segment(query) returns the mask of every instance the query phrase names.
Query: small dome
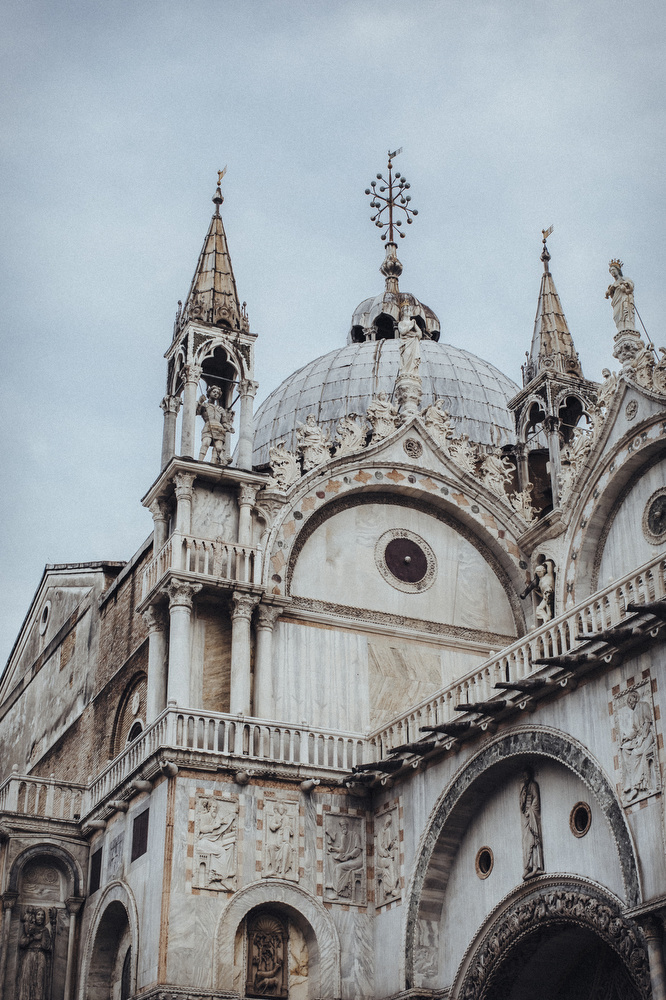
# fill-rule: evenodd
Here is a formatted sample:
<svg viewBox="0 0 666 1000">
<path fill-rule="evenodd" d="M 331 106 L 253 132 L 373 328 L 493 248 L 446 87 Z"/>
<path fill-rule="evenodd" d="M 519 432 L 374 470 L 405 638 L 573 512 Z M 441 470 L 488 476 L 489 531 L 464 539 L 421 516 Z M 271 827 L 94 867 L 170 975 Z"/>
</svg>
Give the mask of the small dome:
<svg viewBox="0 0 666 1000">
<path fill-rule="evenodd" d="M 424 338 L 438 341 L 440 336 L 440 323 L 434 312 L 409 293 L 394 292 L 387 289 L 380 294 L 361 302 L 353 313 L 350 331 L 347 340 L 348 344 L 359 343 L 370 340 L 395 339 L 397 323 L 400 321 L 401 307 L 407 307 L 410 317 L 414 319 L 424 334 Z"/>
<path fill-rule="evenodd" d="M 399 365 L 400 341 L 388 339 L 349 344 L 312 361 L 289 377 L 263 402 L 256 414 L 253 462 L 254 466 L 266 466 L 269 461 L 269 449 L 283 440 L 288 450 L 296 451 L 296 428 L 310 414 L 314 414 L 321 427 L 328 427 L 333 439 L 338 419 L 353 412 L 364 417 L 371 397 L 380 391 L 393 392 Z M 458 432 L 467 434 L 473 442 L 502 445 L 515 442 L 513 414 L 507 409 L 507 401 L 518 392 L 518 386 L 491 364 L 460 348 L 423 339 L 421 345 L 422 409 L 442 397 Z"/>
</svg>

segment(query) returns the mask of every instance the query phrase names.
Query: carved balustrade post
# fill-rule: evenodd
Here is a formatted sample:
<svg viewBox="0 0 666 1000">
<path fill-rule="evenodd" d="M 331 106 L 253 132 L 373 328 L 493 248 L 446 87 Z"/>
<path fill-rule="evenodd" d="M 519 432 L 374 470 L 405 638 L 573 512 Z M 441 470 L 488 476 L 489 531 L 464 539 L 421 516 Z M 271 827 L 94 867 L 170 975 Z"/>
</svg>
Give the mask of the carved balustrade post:
<svg viewBox="0 0 666 1000">
<path fill-rule="evenodd" d="M 177 500 L 176 523 L 176 532 L 188 535 L 191 530 L 191 508 L 193 492 L 193 484 L 196 478 L 194 474 L 179 472 L 174 476 L 174 488 Z"/>
<path fill-rule="evenodd" d="M 242 379 L 239 386 L 240 402 L 238 459 L 238 468 L 251 470 L 252 466 L 253 422 L 253 401 L 259 384 L 249 379 Z"/>
<path fill-rule="evenodd" d="M 663 951 L 663 929 L 661 921 L 658 917 L 647 917 L 642 923 L 642 929 L 647 943 L 648 957 L 652 990 L 652 1000 L 666 1000 L 666 970 Z"/>
<path fill-rule="evenodd" d="M 167 537 L 169 514 L 168 508 L 164 499 L 153 501 L 150 505 L 149 509 L 153 517 L 154 525 L 153 552 L 153 557 L 157 555 L 166 542 Z"/>
<path fill-rule="evenodd" d="M 274 718 L 274 701 L 272 689 L 272 642 L 274 625 L 284 608 L 279 606 L 260 603 L 257 610 L 254 685 L 254 715 L 260 718 Z"/>
<path fill-rule="evenodd" d="M 152 605 L 141 615 L 148 630 L 149 641 L 148 658 L 148 670 L 146 712 L 146 725 L 152 723 L 166 706 L 167 694 L 166 646 L 165 623 L 163 610 L 158 606 Z"/>
<path fill-rule="evenodd" d="M 181 404 L 181 400 L 180 396 L 172 395 L 168 395 L 163 398 L 160 405 L 164 414 L 164 419 L 161 462 L 161 469 L 164 469 L 174 455 L 176 446 L 176 429 L 177 415 Z"/>
<path fill-rule="evenodd" d="M 0 951 L 0 1000 L 4 997 L 4 986 L 9 945 L 9 941 L 12 909 L 18 897 L 18 893 L 12 892 L 4 892 L 1 897 L 3 914 L 2 929 L 2 939 Z"/>
<path fill-rule="evenodd" d="M 84 897 L 69 897 L 64 901 L 69 915 L 69 927 L 67 951 L 67 959 L 64 990 L 64 1000 L 74 1000 L 75 988 L 75 975 L 76 969 L 74 959 L 75 931 L 76 931 L 76 918 L 84 902 Z"/>
<path fill-rule="evenodd" d="M 187 707 L 190 699 L 190 657 L 191 635 L 191 617 L 194 597 L 202 588 L 202 584 L 192 584 L 173 579 L 163 591 L 169 600 L 169 648 L 167 690 L 167 699 L 174 702 L 181 707 Z"/>
<path fill-rule="evenodd" d="M 199 365 L 188 364 L 183 366 L 182 370 L 184 381 L 182 430 L 181 437 L 181 455 L 190 457 L 194 457 L 195 445 L 197 397 L 197 389 L 202 370 Z"/>
<path fill-rule="evenodd" d="M 257 487 L 250 484 L 242 483 L 239 486 L 239 511 L 238 534 L 238 542 L 243 545 L 249 545 L 251 542 L 251 512 L 254 504 L 257 491 Z"/>
<path fill-rule="evenodd" d="M 236 714 L 250 715 L 251 703 L 251 627 L 250 627 L 252 612 L 259 599 L 256 595 L 235 591 L 232 596 L 231 607 L 232 629 L 230 696 L 230 713 Z"/>
</svg>

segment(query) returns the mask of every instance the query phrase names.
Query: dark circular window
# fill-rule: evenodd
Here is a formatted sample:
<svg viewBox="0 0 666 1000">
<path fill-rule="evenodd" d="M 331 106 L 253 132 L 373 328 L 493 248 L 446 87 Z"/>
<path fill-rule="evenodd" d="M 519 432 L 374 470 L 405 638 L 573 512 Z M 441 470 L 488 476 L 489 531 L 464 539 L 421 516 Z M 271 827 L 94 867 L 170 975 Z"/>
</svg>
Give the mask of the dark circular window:
<svg viewBox="0 0 666 1000">
<path fill-rule="evenodd" d="M 477 876 L 481 879 L 487 878 L 491 873 L 494 863 L 493 851 L 486 846 L 480 849 L 477 853 L 475 861 L 475 868 Z"/>
<path fill-rule="evenodd" d="M 389 570 L 401 581 L 415 583 L 423 579 L 427 571 L 428 566 L 426 554 L 420 546 L 410 538 L 393 538 L 386 547 L 384 557 Z"/>
<path fill-rule="evenodd" d="M 666 541 L 666 488 L 662 487 L 653 494 L 648 501 L 643 516 L 643 530 L 647 540 L 653 544 L 660 544 Z"/>
<path fill-rule="evenodd" d="M 377 541 L 375 547 L 375 561 L 378 569 L 386 581 L 397 589 L 406 592 L 417 593 L 428 589 L 433 584 L 436 577 L 437 565 L 435 556 L 431 548 L 425 540 L 415 533 L 407 529 L 396 528 L 385 532 Z"/>
<path fill-rule="evenodd" d="M 585 836 L 589 829 L 591 824 L 591 810 L 589 805 L 584 802 L 577 802 L 571 810 L 570 819 L 570 829 L 574 836 L 578 838 Z"/>
</svg>

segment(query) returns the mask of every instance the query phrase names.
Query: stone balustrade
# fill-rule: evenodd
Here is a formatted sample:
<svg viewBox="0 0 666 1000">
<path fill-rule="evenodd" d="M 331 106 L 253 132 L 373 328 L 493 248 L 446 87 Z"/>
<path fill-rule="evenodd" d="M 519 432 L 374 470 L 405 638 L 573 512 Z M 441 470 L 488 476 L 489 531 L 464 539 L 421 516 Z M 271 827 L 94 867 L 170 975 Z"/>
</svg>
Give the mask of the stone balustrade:
<svg viewBox="0 0 666 1000">
<path fill-rule="evenodd" d="M 262 563 L 261 548 L 218 539 L 212 540 L 174 532 L 143 572 L 142 599 L 148 595 L 168 571 L 183 572 L 206 580 L 234 583 L 260 583 Z"/>
<path fill-rule="evenodd" d="M 643 604 L 660 600 L 666 596 L 666 557 L 653 560 L 537 629 L 486 660 L 470 672 L 371 734 L 368 739 L 372 745 L 372 759 L 380 759 L 394 747 L 415 741 L 422 737 L 421 727 L 439 725 L 462 717 L 455 709 L 457 704 L 481 702 L 499 694 L 493 687 L 498 682 L 519 681 L 545 668 L 535 660 L 572 653 L 580 643 L 579 636 L 589 636 L 622 623 L 632 613 L 627 610 L 629 604 Z"/>
<path fill-rule="evenodd" d="M 13 772 L 0 788 L 0 813 L 9 812 L 32 817 L 47 817 L 51 819 L 73 822 L 78 822 L 82 814 L 86 799 L 87 789 L 85 785 L 63 782 L 55 779 L 29 776 L 20 776 L 17 772 Z"/>
</svg>

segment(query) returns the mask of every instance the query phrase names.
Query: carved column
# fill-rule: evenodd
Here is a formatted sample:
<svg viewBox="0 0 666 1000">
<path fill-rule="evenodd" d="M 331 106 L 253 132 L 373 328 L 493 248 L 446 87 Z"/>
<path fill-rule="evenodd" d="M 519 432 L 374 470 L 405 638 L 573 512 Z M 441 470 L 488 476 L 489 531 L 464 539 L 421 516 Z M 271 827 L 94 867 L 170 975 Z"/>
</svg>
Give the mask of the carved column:
<svg viewBox="0 0 666 1000">
<path fill-rule="evenodd" d="M 174 477 L 174 488 L 177 501 L 176 522 L 175 531 L 181 534 L 189 535 L 191 531 L 191 507 L 193 492 L 193 484 L 196 478 L 195 474 L 179 472 Z"/>
<path fill-rule="evenodd" d="M 257 383 L 249 379 L 242 379 L 239 387 L 240 401 L 239 436 L 238 451 L 238 468 L 252 470 L 253 424 L 253 401 L 258 387 Z"/>
<path fill-rule="evenodd" d="M 249 545 L 251 542 L 251 511 L 255 501 L 257 491 L 257 487 L 245 483 L 239 484 L 239 511 L 238 534 L 238 542 L 243 545 Z"/>
<path fill-rule="evenodd" d="M 84 901 L 83 897 L 69 897 L 64 901 L 69 915 L 69 927 L 67 953 L 67 959 L 64 992 L 64 1000 L 74 1000 L 75 975 L 76 969 L 74 961 L 74 951 L 76 924 L 76 917 Z"/>
<path fill-rule="evenodd" d="M 197 390 L 202 370 L 200 366 L 193 364 L 186 364 L 182 370 L 184 381 L 182 428 L 181 439 L 181 455 L 185 456 L 194 457 L 196 424 Z"/>
<path fill-rule="evenodd" d="M 3 913 L 2 932 L 2 941 L 0 953 L 0 1000 L 4 997 L 4 986 L 8 953 L 12 909 L 18 897 L 18 893 L 12 892 L 6 892 L 1 896 Z M 6 1000 L 10 1000 L 9 996 Z"/>
<path fill-rule="evenodd" d="M 643 921 L 642 926 L 647 945 L 652 991 L 652 1000 L 666 1000 L 666 971 L 663 952 L 663 931 L 661 921 L 656 917 L 649 917 Z"/>
<path fill-rule="evenodd" d="M 553 503 L 553 507 L 557 507 L 559 494 L 560 468 L 560 451 L 559 428 L 559 419 L 553 415 L 546 417 L 544 423 L 544 427 L 547 433 L 549 449 L 550 473 L 551 484 Z"/>
<path fill-rule="evenodd" d="M 165 623 L 162 608 L 152 604 L 142 615 L 148 631 L 149 638 L 146 713 L 146 725 L 151 724 L 166 707 L 167 693 L 166 646 Z"/>
<path fill-rule="evenodd" d="M 272 642 L 274 626 L 283 609 L 282 607 L 260 603 L 258 607 L 258 613 L 256 625 L 256 638 L 254 684 L 254 715 L 263 718 L 270 718 L 274 716 L 274 703 L 272 688 Z"/>
<path fill-rule="evenodd" d="M 177 415 L 181 404 L 181 400 L 180 396 L 168 395 L 163 398 L 160 405 L 164 414 L 164 419 L 161 462 L 161 469 L 164 469 L 174 455 L 176 447 L 176 429 Z"/>
<path fill-rule="evenodd" d="M 164 593 L 169 599 L 169 649 L 167 691 L 167 700 L 175 702 L 178 706 L 187 707 L 190 699 L 190 656 L 191 634 L 191 617 L 194 597 L 202 588 L 202 584 L 191 584 L 173 579 L 165 589 Z"/>
<path fill-rule="evenodd" d="M 250 625 L 253 608 L 259 602 L 259 597 L 251 594 L 235 591 L 231 603 L 232 633 L 230 695 L 230 713 L 249 715 L 251 708 L 251 631 Z"/>
<path fill-rule="evenodd" d="M 156 556 L 166 542 L 168 530 L 169 511 L 166 502 L 161 499 L 153 501 L 150 505 L 149 509 L 153 517 L 154 525 L 153 556 Z"/>
<path fill-rule="evenodd" d="M 525 490 L 529 482 L 529 473 L 527 452 L 526 445 L 520 442 L 515 445 L 515 450 L 514 450 L 516 461 L 518 476 L 518 490 L 521 491 Z"/>
</svg>

